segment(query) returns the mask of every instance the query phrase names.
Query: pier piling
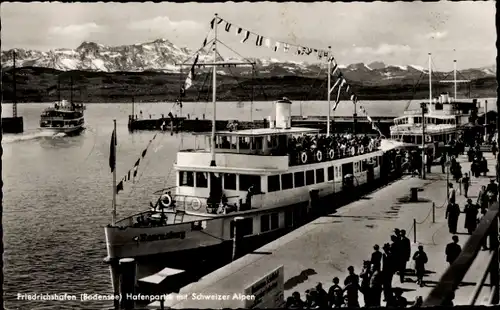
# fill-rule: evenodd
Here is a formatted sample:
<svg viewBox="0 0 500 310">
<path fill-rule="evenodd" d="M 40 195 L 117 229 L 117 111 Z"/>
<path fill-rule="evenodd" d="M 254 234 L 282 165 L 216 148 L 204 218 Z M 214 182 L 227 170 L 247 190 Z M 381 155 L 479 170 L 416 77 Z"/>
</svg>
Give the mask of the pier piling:
<svg viewBox="0 0 500 310">
<path fill-rule="evenodd" d="M 412 188 L 410 189 L 411 193 L 410 200 L 412 202 L 418 202 L 418 188 Z"/>
<path fill-rule="evenodd" d="M 432 205 L 432 222 L 435 223 L 435 202 L 433 202 Z"/>
<path fill-rule="evenodd" d="M 242 244 L 242 235 L 240 230 L 241 222 L 245 218 L 241 217 L 235 217 L 234 219 L 233 232 L 233 246 L 232 259 L 233 261 L 239 258 L 240 255 L 242 250 L 241 248 Z"/>
<path fill-rule="evenodd" d="M 136 261 L 132 258 L 124 258 L 119 260 L 120 272 L 120 282 L 121 304 L 121 308 L 125 310 L 134 310 L 134 301 L 132 297 L 135 293 L 136 277 Z"/>
<path fill-rule="evenodd" d="M 417 232 L 416 226 L 417 227 L 416 219 L 413 219 L 413 237 L 415 245 L 417 242 L 416 234 Z"/>
</svg>

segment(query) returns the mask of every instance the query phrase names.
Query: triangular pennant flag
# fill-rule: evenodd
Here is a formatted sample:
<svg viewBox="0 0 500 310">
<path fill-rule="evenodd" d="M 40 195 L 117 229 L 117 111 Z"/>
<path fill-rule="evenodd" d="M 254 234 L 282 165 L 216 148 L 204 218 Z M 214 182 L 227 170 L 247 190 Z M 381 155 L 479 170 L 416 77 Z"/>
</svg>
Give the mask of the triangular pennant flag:
<svg viewBox="0 0 500 310">
<path fill-rule="evenodd" d="M 265 46 L 268 48 L 270 48 L 271 44 L 271 40 L 268 38 L 266 38 L 265 42 Z"/>
<path fill-rule="evenodd" d="M 276 42 L 275 44 L 274 51 L 277 52 L 278 51 L 280 46 L 280 42 Z"/>
<path fill-rule="evenodd" d="M 116 194 L 117 194 L 121 191 L 123 190 L 123 180 L 122 180 L 117 184 L 116 189 Z"/>
<path fill-rule="evenodd" d="M 231 24 L 227 22 L 226 23 L 225 28 L 226 32 L 229 32 L 231 27 Z"/>
<path fill-rule="evenodd" d="M 223 21 L 224 20 L 219 18 L 218 23 L 219 24 L 223 22 Z"/>
<path fill-rule="evenodd" d="M 340 96 L 342 88 L 346 83 L 346 80 L 342 77 L 341 76 L 342 81 L 339 87 L 337 97 L 336 102 L 339 102 L 340 100 Z"/>
<path fill-rule="evenodd" d="M 333 86 L 330 90 L 329 92 L 331 93 L 339 84 L 340 82 L 341 84 L 341 78 L 337 79 L 337 80 Z"/>
<path fill-rule="evenodd" d="M 259 43 L 260 37 L 261 36 L 257 35 L 256 42 L 256 46 L 259 46 Z"/>
<path fill-rule="evenodd" d="M 332 76 L 335 75 L 336 72 L 338 68 L 338 66 L 339 65 L 335 64 L 331 71 L 331 74 Z"/>
<path fill-rule="evenodd" d="M 127 180 L 130 181 L 131 177 L 131 170 L 129 170 L 127 174 Z"/>
<path fill-rule="evenodd" d="M 133 177 L 135 178 L 137 175 L 138 167 L 140 163 L 140 159 L 138 159 L 134 165 L 133 170 Z"/>
<path fill-rule="evenodd" d="M 203 42 L 203 47 L 205 47 L 207 43 L 207 39 L 209 38 L 205 38 Z"/>
<path fill-rule="evenodd" d="M 211 29 L 214 29 L 215 18 L 213 18 L 210 24 L 211 24 Z"/>
<path fill-rule="evenodd" d="M 245 36 L 242 40 L 241 43 L 243 43 L 247 41 L 250 35 L 250 32 L 248 31 L 246 31 Z"/>
<path fill-rule="evenodd" d="M 147 150 L 147 149 L 148 148 L 144 149 L 141 155 L 142 158 L 144 158 L 146 154 Z"/>
<path fill-rule="evenodd" d="M 238 28 L 237 30 L 237 34 L 240 34 L 241 33 L 243 29 L 242 28 Z"/>
<path fill-rule="evenodd" d="M 261 35 L 259 42 L 259 46 L 262 46 L 263 41 L 263 37 Z"/>
<path fill-rule="evenodd" d="M 289 49 L 289 44 L 285 43 L 284 44 L 283 48 L 285 53 L 287 53 Z"/>
</svg>

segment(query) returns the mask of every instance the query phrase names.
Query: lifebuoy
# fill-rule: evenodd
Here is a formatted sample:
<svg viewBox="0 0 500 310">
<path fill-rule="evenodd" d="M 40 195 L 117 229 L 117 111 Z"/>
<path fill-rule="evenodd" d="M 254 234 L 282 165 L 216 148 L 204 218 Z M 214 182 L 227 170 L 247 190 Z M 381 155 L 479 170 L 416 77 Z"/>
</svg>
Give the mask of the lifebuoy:
<svg viewBox="0 0 500 310">
<path fill-rule="evenodd" d="M 200 209 L 201 207 L 201 202 L 198 198 L 194 198 L 191 202 L 191 208 L 196 211 Z"/>
<path fill-rule="evenodd" d="M 169 194 L 165 194 L 160 197 L 160 202 L 163 207 L 170 207 L 172 203 L 172 199 Z"/>
<path fill-rule="evenodd" d="M 307 163 L 308 157 L 306 152 L 304 151 L 302 152 L 301 153 L 300 158 L 302 163 L 304 164 Z"/>
<path fill-rule="evenodd" d="M 431 142 L 432 141 L 431 136 L 427 135 L 425 138 L 426 143 L 427 142 Z"/>
<path fill-rule="evenodd" d="M 332 149 L 330 149 L 328 153 L 330 159 L 333 160 L 335 155 L 334 150 Z"/>
<path fill-rule="evenodd" d="M 323 155 L 321 150 L 318 150 L 316 153 L 316 159 L 319 163 L 320 162 L 323 160 Z"/>
<path fill-rule="evenodd" d="M 363 154 L 364 152 L 364 147 L 362 144 L 359 149 L 360 154 Z"/>
<path fill-rule="evenodd" d="M 352 147 L 351 148 L 351 156 L 355 155 L 356 154 L 356 150 L 354 146 Z"/>
</svg>

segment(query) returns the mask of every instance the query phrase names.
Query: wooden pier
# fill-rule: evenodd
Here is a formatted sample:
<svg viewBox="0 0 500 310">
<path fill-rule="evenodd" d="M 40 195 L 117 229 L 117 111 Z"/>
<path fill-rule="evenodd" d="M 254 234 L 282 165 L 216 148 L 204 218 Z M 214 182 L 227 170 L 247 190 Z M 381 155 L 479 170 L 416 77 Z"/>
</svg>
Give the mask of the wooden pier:
<svg viewBox="0 0 500 310">
<path fill-rule="evenodd" d="M 191 119 L 184 117 L 165 117 L 144 119 L 133 118 L 130 114 L 128 125 L 130 131 L 141 130 L 165 130 L 188 132 L 206 132 L 211 130 L 212 121 L 208 119 L 199 119 L 197 118 Z M 331 126 L 333 132 L 352 132 L 355 125 L 357 133 L 369 133 L 373 132 L 372 126 L 366 118 L 349 116 L 344 116 L 340 117 L 332 117 Z M 237 126 L 231 128 L 238 129 L 265 128 L 270 126 L 267 119 L 253 121 L 221 120 L 216 121 L 216 130 L 226 130 L 233 126 L 235 126 L 230 124 L 237 124 Z M 291 122 L 293 127 L 299 127 L 318 128 L 325 132 L 327 127 L 327 120 L 326 116 L 292 116 Z M 376 124 L 384 135 L 389 135 L 389 128 L 393 123 L 393 117 L 372 117 Z"/>
</svg>

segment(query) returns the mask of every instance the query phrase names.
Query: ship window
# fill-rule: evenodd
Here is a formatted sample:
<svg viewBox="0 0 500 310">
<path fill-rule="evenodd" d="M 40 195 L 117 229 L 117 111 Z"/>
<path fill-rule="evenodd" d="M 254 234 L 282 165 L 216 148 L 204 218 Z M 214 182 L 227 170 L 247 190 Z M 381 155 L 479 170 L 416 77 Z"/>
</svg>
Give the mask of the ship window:
<svg viewBox="0 0 500 310">
<path fill-rule="evenodd" d="M 194 173 L 190 171 L 181 171 L 180 174 L 180 178 L 179 180 L 180 182 L 179 186 L 185 186 L 194 187 Z"/>
<path fill-rule="evenodd" d="M 229 174 L 225 173 L 224 176 L 224 189 L 229 190 L 236 190 L 236 174 Z"/>
<path fill-rule="evenodd" d="M 268 192 L 272 192 L 279 191 L 280 189 L 280 180 L 279 175 L 274 175 L 272 176 L 268 176 Z"/>
<path fill-rule="evenodd" d="M 196 187 L 201 188 L 207 188 L 208 186 L 208 174 L 206 173 L 200 172 L 196 172 Z"/>
<path fill-rule="evenodd" d="M 316 183 L 323 183 L 324 181 L 324 169 L 322 168 L 320 169 L 316 169 Z"/>
<path fill-rule="evenodd" d="M 248 217 L 250 218 L 245 218 L 241 220 L 239 229 L 240 227 L 239 233 L 243 236 L 251 235 L 253 232 L 253 218 Z M 230 222 L 230 238 L 234 238 L 234 220 Z"/>
<path fill-rule="evenodd" d="M 310 170 L 306 171 L 306 185 L 310 185 L 314 184 L 315 179 L 314 174 L 314 170 Z"/>
<path fill-rule="evenodd" d="M 274 230 L 279 228 L 279 214 L 277 213 L 272 213 L 271 216 L 271 230 Z"/>
<path fill-rule="evenodd" d="M 254 193 L 260 193 L 261 191 L 261 177 L 257 175 L 239 175 L 239 190 L 242 191 L 247 191 L 252 185 L 254 188 Z"/>
<path fill-rule="evenodd" d="M 288 227 L 292 227 L 293 225 L 293 214 L 292 210 L 289 210 L 285 211 L 285 226 Z"/>
<path fill-rule="evenodd" d="M 282 190 L 290 189 L 293 188 L 293 175 L 292 173 L 289 173 L 281 175 L 281 178 Z"/>
<path fill-rule="evenodd" d="M 327 173 L 328 181 L 332 181 L 334 178 L 334 168 L 335 167 L 331 166 L 327 168 Z"/>
<path fill-rule="evenodd" d="M 305 185 L 304 172 L 302 171 L 298 172 L 295 172 L 294 175 L 294 182 L 295 188 L 301 187 Z"/>
<path fill-rule="evenodd" d="M 266 232 L 270 230 L 270 222 L 269 215 L 267 214 L 263 215 L 262 215 L 260 219 L 261 219 L 261 232 Z"/>
</svg>

